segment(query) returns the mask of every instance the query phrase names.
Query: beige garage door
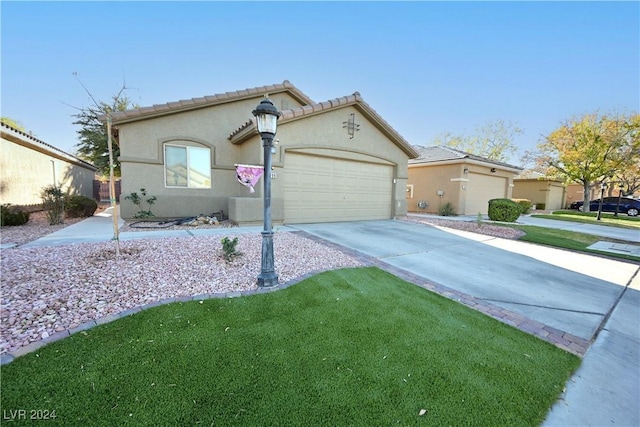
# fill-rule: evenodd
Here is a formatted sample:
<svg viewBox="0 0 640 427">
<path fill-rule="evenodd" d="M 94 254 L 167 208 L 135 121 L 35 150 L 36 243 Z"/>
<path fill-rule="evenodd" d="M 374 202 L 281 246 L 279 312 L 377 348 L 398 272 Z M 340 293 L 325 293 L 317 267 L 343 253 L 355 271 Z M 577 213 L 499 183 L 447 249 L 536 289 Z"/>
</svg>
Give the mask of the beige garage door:
<svg viewBox="0 0 640 427">
<path fill-rule="evenodd" d="M 391 166 L 348 160 L 289 153 L 287 157 L 283 176 L 285 216 L 285 223 L 302 223 L 384 219 L 391 218 L 392 181 L 393 170 Z"/>
<path fill-rule="evenodd" d="M 493 176 L 470 173 L 467 188 L 465 215 L 476 215 L 479 213 L 486 214 L 488 211 L 488 201 L 491 199 L 506 197 L 506 178 Z"/>
</svg>

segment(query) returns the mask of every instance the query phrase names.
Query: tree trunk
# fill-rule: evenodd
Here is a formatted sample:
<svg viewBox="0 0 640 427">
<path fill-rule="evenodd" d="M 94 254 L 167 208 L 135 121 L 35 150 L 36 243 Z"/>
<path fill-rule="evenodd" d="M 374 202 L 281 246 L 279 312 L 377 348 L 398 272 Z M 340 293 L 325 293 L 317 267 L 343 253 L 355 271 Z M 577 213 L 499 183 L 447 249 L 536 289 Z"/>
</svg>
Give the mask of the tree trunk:
<svg viewBox="0 0 640 427">
<path fill-rule="evenodd" d="M 583 184 L 584 195 L 583 196 L 583 212 L 589 212 L 590 210 L 590 182 L 588 181 L 584 181 Z"/>
</svg>

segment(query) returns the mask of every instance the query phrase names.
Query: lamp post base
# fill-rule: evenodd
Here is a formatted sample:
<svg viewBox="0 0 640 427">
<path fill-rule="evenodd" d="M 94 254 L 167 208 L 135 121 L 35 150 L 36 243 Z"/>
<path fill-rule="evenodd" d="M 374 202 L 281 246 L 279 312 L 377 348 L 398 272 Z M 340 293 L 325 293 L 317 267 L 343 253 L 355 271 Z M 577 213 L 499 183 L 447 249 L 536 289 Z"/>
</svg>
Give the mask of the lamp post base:
<svg viewBox="0 0 640 427">
<path fill-rule="evenodd" d="M 259 287 L 273 287 L 278 285 L 278 277 L 275 272 L 274 265 L 273 232 L 262 231 L 263 238 L 262 243 L 262 255 L 261 272 L 258 276 L 257 283 Z"/>
</svg>

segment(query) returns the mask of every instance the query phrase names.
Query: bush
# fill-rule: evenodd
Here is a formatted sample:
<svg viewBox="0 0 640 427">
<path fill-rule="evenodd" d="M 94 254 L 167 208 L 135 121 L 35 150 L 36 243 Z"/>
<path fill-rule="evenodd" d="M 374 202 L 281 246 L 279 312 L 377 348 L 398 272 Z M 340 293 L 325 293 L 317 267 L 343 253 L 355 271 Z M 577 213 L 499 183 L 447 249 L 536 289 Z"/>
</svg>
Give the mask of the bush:
<svg viewBox="0 0 640 427">
<path fill-rule="evenodd" d="M 535 205 L 538 210 L 545 210 L 546 208 L 546 204 L 544 203 L 539 203 Z"/>
<path fill-rule="evenodd" d="M 511 199 L 515 202 L 518 203 L 521 208 L 521 214 L 525 214 L 529 212 L 532 207 L 532 203 L 530 200 L 526 199 Z"/>
<path fill-rule="evenodd" d="M 456 212 L 454 207 L 450 202 L 446 202 L 445 204 L 440 207 L 438 211 L 438 215 L 443 216 L 455 216 Z"/>
<path fill-rule="evenodd" d="M 489 204 L 488 215 L 491 220 L 503 222 L 515 222 L 521 213 L 521 208 L 519 204 L 509 199 L 493 199 L 488 202 Z"/>
<path fill-rule="evenodd" d="M 50 185 L 43 188 L 41 194 L 42 202 L 42 206 L 46 213 L 50 225 L 60 224 L 63 223 L 64 209 L 64 202 L 65 196 L 60 187 Z"/>
<path fill-rule="evenodd" d="M 151 207 L 157 200 L 157 196 L 151 196 L 147 198 L 147 194 L 146 189 L 140 187 L 140 195 L 136 192 L 131 193 L 127 196 L 125 196 L 125 200 L 128 200 L 138 207 L 138 211 L 133 217 L 137 219 L 141 219 L 155 216 L 151 211 Z M 147 209 L 145 210 L 143 206 L 146 201 Z"/>
<path fill-rule="evenodd" d="M 24 211 L 20 208 L 9 204 L 3 204 L 0 208 L 0 226 L 17 226 L 22 225 L 28 222 L 30 214 L 29 212 Z"/>
<path fill-rule="evenodd" d="M 238 239 L 236 236 L 232 241 L 228 237 L 224 237 L 221 241 L 223 248 L 223 256 L 226 261 L 229 262 L 234 258 L 241 255 L 241 252 L 237 251 L 236 247 L 238 243 Z"/>
<path fill-rule="evenodd" d="M 65 214 L 69 217 L 75 218 L 84 217 L 89 217 L 93 215 L 97 209 L 98 205 L 96 201 L 87 197 L 79 195 L 68 197 L 66 201 L 64 206 Z"/>
</svg>

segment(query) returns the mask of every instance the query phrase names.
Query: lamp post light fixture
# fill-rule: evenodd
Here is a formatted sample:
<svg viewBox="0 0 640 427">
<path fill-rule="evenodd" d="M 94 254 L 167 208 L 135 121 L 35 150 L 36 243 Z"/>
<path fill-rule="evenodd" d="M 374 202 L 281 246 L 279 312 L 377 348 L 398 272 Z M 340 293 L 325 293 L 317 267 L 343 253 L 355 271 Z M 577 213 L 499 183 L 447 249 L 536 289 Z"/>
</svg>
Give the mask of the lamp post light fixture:
<svg viewBox="0 0 640 427">
<path fill-rule="evenodd" d="M 605 181 L 604 180 L 601 184 L 601 191 L 599 205 L 598 209 L 597 218 L 596 218 L 599 222 L 601 219 L 602 207 L 603 203 L 603 199 L 605 190 L 607 187 L 607 185 Z"/>
<path fill-rule="evenodd" d="M 263 194 L 264 200 L 264 225 L 262 233 L 261 272 L 258 276 L 257 282 L 259 287 L 272 287 L 278 285 L 278 277 L 275 271 L 274 262 L 273 236 L 271 212 L 271 177 L 273 141 L 276 133 L 277 125 L 277 121 L 281 114 L 269 99 L 265 97 L 252 113 L 256 119 L 257 127 L 262 139 L 264 156 L 264 190 Z"/>
</svg>

